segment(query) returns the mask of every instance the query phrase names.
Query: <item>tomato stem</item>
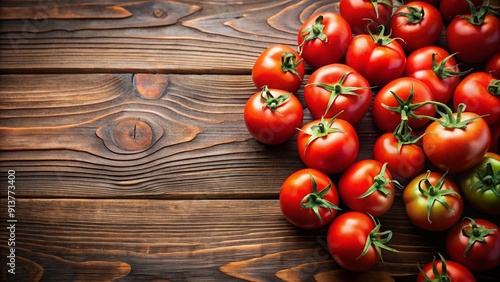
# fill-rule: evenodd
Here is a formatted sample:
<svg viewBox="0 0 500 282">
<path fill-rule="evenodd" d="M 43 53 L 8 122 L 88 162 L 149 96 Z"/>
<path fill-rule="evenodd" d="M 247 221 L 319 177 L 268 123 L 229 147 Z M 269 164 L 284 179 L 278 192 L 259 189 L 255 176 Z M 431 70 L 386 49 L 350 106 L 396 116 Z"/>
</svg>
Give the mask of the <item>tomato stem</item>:
<svg viewBox="0 0 500 282">
<path fill-rule="evenodd" d="M 328 38 L 323 32 L 325 26 L 323 24 L 323 16 L 321 15 L 316 18 L 315 23 L 315 24 L 308 28 L 304 29 L 301 33 L 302 39 L 303 37 L 303 42 L 298 46 L 299 54 L 301 54 L 303 45 L 307 42 L 315 39 L 319 39 L 327 43 L 328 39 Z"/>
<path fill-rule="evenodd" d="M 441 266 L 441 272 L 439 272 L 438 268 L 437 270 L 436 257 L 433 258 L 433 263 L 432 267 L 433 273 L 435 277 L 434 279 L 429 278 L 429 277 L 421 268 L 419 264 L 418 266 L 419 270 L 426 280 L 424 281 L 434 282 L 432 281 L 441 282 L 450 282 L 452 281 L 448 274 L 446 263 L 446 261 L 443 256 L 439 253 L 438 254 L 442 263 Z"/>
<path fill-rule="evenodd" d="M 485 226 L 478 226 L 476 222 L 471 218 L 467 217 L 464 217 L 463 221 L 464 220 L 466 219 L 470 221 L 470 224 L 462 228 L 462 232 L 465 236 L 469 238 L 467 245 L 464 251 L 463 256 L 465 257 L 470 248 L 477 242 L 485 242 L 485 237 L 494 232 L 496 232 L 496 229 L 488 229 L 487 230 Z"/>
<path fill-rule="evenodd" d="M 392 31 L 390 31 L 388 35 L 384 35 L 385 33 L 385 27 L 384 25 L 380 25 L 380 32 L 378 35 L 374 35 L 369 28 L 374 22 L 372 19 L 368 18 L 364 18 L 364 20 L 368 20 L 369 22 L 367 26 L 368 33 L 372 39 L 374 43 L 375 43 L 380 46 L 386 46 L 396 40 L 400 40 L 404 42 L 405 41 L 401 38 L 391 38 Z"/>
<path fill-rule="evenodd" d="M 275 112 L 279 113 L 280 112 L 276 109 L 280 106 L 290 97 L 291 93 L 290 93 L 276 97 L 273 96 L 269 89 L 267 85 L 266 85 L 262 87 L 262 90 L 260 96 L 263 101 L 263 105 L 262 108 L 268 108 Z"/>
<path fill-rule="evenodd" d="M 379 173 L 379 174 L 374 177 L 374 183 L 361 195 L 358 198 L 362 199 L 378 191 L 379 192 L 386 196 L 390 195 L 390 192 L 385 186 L 392 182 L 394 182 L 398 184 L 396 185 L 401 185 L 395 180 L 391 180 L 384 177 L 386 170 L 387 164 L 389 163 L 385 162 L 382 167 Z"/>
<path fill-rule="evenodd" d="M 471 191 L 478 189 L 481 194 L 489 190 L 490 190 L 498 197 L 500 197 L 500 170 L 496 174 L 493 170 L 492 164 L 488 161 L 485 166 L 484 170 L 478 168 L 475 172 L 476 176 L 479 180 L 470 187 Z"/>
<path fill-rule="evenodd" d="M 455 76 L 462 76 L 469 73 L 472 69 L 472 68 L 466 71 L 462 72 L 453 70 L 454 67 L 458 71 L 458 66 L 452 67 L 445 67 L 445 64 L 454 56 L 459 53 L 454 53 L 446 57 L 439 63 L 437 62 L 436 57 L 439 53 L 433 53 L 432 56 L 432 61 L 433 65 L 432 69 L 433 71 L 439 78 L 443 79 Z"/>
<path fill-rule="evenodd" d="M 311 126 L 310 131 L 310 132 L 299 129 L 301 131 L 306 134 L 310 136 L 308 140 L 304 149 L 304 155 L 310 143 L 319 138 L 325 137 L 326 136 L 332 133 L 343 133 L 345 132 L 338 128 L 331 128 L 332 125 L 334 121 L 343 111 L 341 111 L 336 115 L 331 118 L 328 122 L 325 121 L 324 116 L 322 117 L 320 122 L 318 124 Z"/>
<path fill-rule="evenodd" d="M 340 208 L 334 204 L 323 198 L 331 189 L 333 187 L 331 182 L 319 192 L 318 191 L 317 183 L 313 175 L 310 173 L 312 188 L 312 192 L 306 195 L 301 201 L 301 207 L 308 208 L 312 209 L 315 214 L 318 218 L 322 225 L 323 221 L 318 208 L 327 208 L 332 214 L 334 210 L 340 210 Z"/>
<path fill-rule="evenodd" d="M 419 10 L 418 8 L 410 6 L 404 6 L 407 8 L 408 12 L 399 12 L 394 15 L 398 15 L 406 17 L 408 19 L 403 23 L 409 23 L 416 24 L 420 23 L 423 19 L 425 14 L 424 9 L 422 8 Z"/>
<path fill-rule="evenodd" d="M 429 182 L 430 170 L 428 170 L 425 177 L 421 179 L 418 184 L 418 189 L 421 194 L 427 198 L 427 218 L 429 223 L 433 223 L 430 219 L 432 208 L 435 202 L 438 202 L 452 212 L 455 212 L 448 203 L 442 196 L 449 195 L 455 195 L 460 196 L 456 191 L 450 190 L 441 190 L 445 180 L 447 172 L 442 175 L 442 176 L 434 186 Z M 422 186 L 423 182 L 425 186 L 425 190 Z"/>
<path fill-rule="evenodd" d="M 495 15 L 500 15 L 500 13 L 496 11 L 489 6 L 489 0 L 487 0 L 486 5 L 479 6 L 476 10 L 474 3 L 469 0 L 467 0 L 468 3 L 470 7 L 470 16 L 466 15 L 461 15 L 462 18 L 471 24 L 474 25 L 478 26 L 483 24 L 488 14 L 491 13 Z"/>
<path fill-rule="evenodd" d="M 379 4 L 384 4 L 390 7 L 394 7 L 393 6 L 388 0 L 371 0 L 371 2 L 374 8 L 377 20 L 379 17 L 378 3 Z"/>
<path fill-rule="evenodd" d="M 495 96 L 500 97 L 500 80 L 494 80 L 488 85 L 487 89 L 490 94 Z"/>
<path fill-rule="evenodd" d="M 381 225 L 379 220 L 373 217 L 372 215 L 368 214 L 372 219 L 375 224 L 374 229 L 368 234 L 364 248 L 361 254 L 356 258 L 358 259 L 366 254 L 369 250 L 372 245 L 383 262 L 381 248 L 392 252 L 399 252 L 395 249 L 385 245 L 392 239 L 393 233 L 390 229 L 382 232 L 380 232 Z"/>
<path fill-rule="evenodd" d="M 393 133 L 394 136 L 398 142 L 398 152 L 401 152 L 402 147 L 405 145 L 409 145 L 417 143 L 425 134 L 425 133 L 419 136 L 415 136 L 412 134 L 412 130 L 408 123 L 408 119 L 402 119 L 401 121 L 396 128 Z"/>
<path fill-rule="evenodd" d="M 284 52 L 281 56 L 281 68 L 283 72 L 290 72 L 297 76 L 302 82 L 302 78 L 303 79 L 297 69 L 297 67 L 303 62 L 303 58 L 297 61 L 297 56 L 294 54 L 290 52 Z"/>
</svg>

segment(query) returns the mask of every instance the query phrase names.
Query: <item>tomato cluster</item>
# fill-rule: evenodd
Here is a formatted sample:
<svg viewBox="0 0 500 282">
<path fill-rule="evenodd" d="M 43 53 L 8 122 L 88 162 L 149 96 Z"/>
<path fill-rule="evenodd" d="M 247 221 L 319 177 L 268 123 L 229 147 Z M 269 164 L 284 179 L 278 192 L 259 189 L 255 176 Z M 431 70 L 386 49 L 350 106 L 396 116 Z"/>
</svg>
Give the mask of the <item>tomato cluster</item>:
<svg viewBox="0 0 500 282">
<path fill-rule="evenodd" d="M 403 189 L 402 198 L 408 219 L 417 227 L 430 232 L 447 232 L 446 251 L 451 260 L 446 260 L 440 253 L 440 262 L 434 261 L 420 269 L 417 281 L 461 276 L 466 281 L 475 281 L 473 273 L 490 270 L 500 265 L 500 228 L 489 220 L 465 216 L 464 212 L 469 206 L 481 215 L 500 215 L 500 156 L 498 150 L 500 123 L 500 14 L 482 1 L 450 0 L 407 1 L 404 5 L 392 0 L 339 0 L 339 12 L 330 11 L 314 14 L 305 21 L 297 32 L 297 50 L 282 44 L 273 44 L 258 57 L 252 71 L 252 79 L 259 90 L 247 102 L 244 112 L 245 123 L 250 133 L 260 142 L 271 145 L 286 143 L 296 136 L 298 156 L 306 167 L 290 175 L 282 184 L 279 199 L 282 213 L 289 222 L 302 229 L 328 228 L 327 237 L 328 248 L 334 261 L 343 268 L 353 271 L 364 271 L 373 267 L 381 258 L 382 249 L 398 252 L 386 245 L 394 234 L 389 230 L 382 231 L 378 218 L 390 210 L 396 198 L 396 187 Z M 381 133 L 373 147 L 373 158 L 359 160 L 360 141 L 356 127 L 370 110 L 374 125 Z M 303 84 L 305 109 L 296 94 Z M 309 110 L 312 120 L 304 121 L 304 111 Z M 308 67 L 313 71 L 305 82 L 304 74 Z M 444 33 L 445 46 L 436 46 Z M 459 64 L 470 66 L 469 70 L 461 71 Z M 339 212 L 341 203 L 349 210 Z"/>
</svg>

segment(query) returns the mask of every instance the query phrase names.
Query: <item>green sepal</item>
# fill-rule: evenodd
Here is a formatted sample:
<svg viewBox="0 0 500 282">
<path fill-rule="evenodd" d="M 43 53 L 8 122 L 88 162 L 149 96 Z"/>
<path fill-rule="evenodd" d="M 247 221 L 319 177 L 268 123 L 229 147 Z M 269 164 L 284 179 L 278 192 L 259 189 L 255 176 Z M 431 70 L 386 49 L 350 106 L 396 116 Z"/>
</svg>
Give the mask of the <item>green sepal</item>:
<svg viewBox="0 0 500 282">
<path fill-rule="evenodd" d="M 325 199 L 324 198 L 326 194 L 330 191 L 332 187 L 332 182 L 328 185 L 319 192 L 316 181 L 313 175 L 310 173 L 312 189 L 312 192 L 303 197 L 301 201 L 301 208 L 308 208 L 312 209 L 315 214 L 318 218 L 322 225 L 323 221 L 319 212 L 319 208 L 327 208 L 332 214 L 334 210 L 340 210 L 340 208 L 334 204 Z"/>
<path fill-rule="evenodd" d="M 261 99 L 263 102 L 263 104 L 262 108 L 266 108 L 266 107 L 270 109 L 274 112 L 278 112 L 277 109 L 280 106 L 290 97 L 291 93 L 284 94 L 277 97 L 274 97 L 270 91 L 267 85 L 266 85 L 262 87 L 262 90 L 260 94 Z"/>
<path fill-rule="evenodd" d="M 297 56 L 294 54 L 290 52 L 284 52 L 281 56 L 281 68 L 283 72 L 290 72 L 297 76 L 302 82 L 302 78 L 303 79 L 297 69 L 297 68 L 303 61 L 303 59 L 297 60 Z"/>
<path fill-rule="evenodd" d="M 422 269 L 418 263 L 418 267 L 425 280 L 424 282 L 450 282 L 452 281 L 448 274 L 447 268 L 446 261 L 443 256 L 439 253 L 438 254 L 442 263 L 442 267 L 441 272 L 440 274 L 438 268 L 437 270 L 436 257 L 433 258 L 433 263 L 432 267 L 433 273 L 435 278 L 433 279 L 427 276 L 427 275 Z"/>
<path fill-rule="evenodd" d="M 470 190 L 472 191 L 477 189 L 481 193 L 491 190 L 497 197 L 500 197 L 500 169 L 496 174 L 493 170 L 492 164 L 490 162 L 486 162 L 484 170 L 480 169 L 475 170 L 475 176 L 480 180 L 471 185 Z"/>
<path fill-rule="evenodd" d="M 485 226 L 478 226 L 475 221 L 471 218 L 465 216 L 463 220 L 467 219 L 470 221 L 470 225 L 462 227 L 462 232 L 465 236 L 469 238 L 467 245 L 464 251 L 463 256 L 466 257 L 467 253 L 472 246 L 477 242 L 485 242 L 485 237 L 497 231 L 496 229 L 488 229 L 487 230 Z M 466 229 L 470 226 L 470 230 Z"/>
<path fill-rule="evenodd" d="M 390 229 L 383 232 L 379 232 L 381 225 L 379 220 L 372 216 L 373 215 L 368 214 L 372 219 L 375 224 L 374 228 L 368 235 L 362 253 L 355 259 L 358 259 L 366 254 L 369 250 L 371 245 L 374 247 L 381 260 L 383 261 L 381 250 L 384 249 L 388 251 L 395 252 L 399 252 L 395 249 L 385 245 L 392 239 L 393 233 Z"/>
<path fill-rule="evenodd" d="M 450 190 L 441 190 L 447 174 L 447 172 L 442 175 L 442 176 L 435 185 L 432 185 L 429 180 L 429 177 L 431 172 L 428 170 L 425 177 L 421 179 L 418 183 L 418 188 L 419 192 L 427 198 L 427 218 L 429 223 L 433 223 L 430 219 L 431 211 L 433 206 L 435 202 L 438 202 L 448 209 L 449 211 L 454 212 L 453 208 L 449 205 L 447 201 L 443 199 L 443 196 L 448 195 L 455 195 L 460 196 L 456 191 Z M 423 182 L 426 188 L 426 189 L 421 188 Z"/>
<path fill-rule="evenodd" d="M 344 131 L 338 128 L 331 128 L 331 126 L 338 115 L 339 115 L 343 112 L 340 112 L 329 120 L 327 123 L 324 118 L 325 117 L 322 117 L 320 122 L 319 123 L 312 126 L 311 127 L 311 132 L 303 131 L 305 130 L 299 129 L 299 130 L 304 133 L 310 135 L 309 139 L 308 140 L 304 149 L 304 154 L 310 144 L 311 143 L 315 140 L 319 138 L 324 137 L 330 134 L 331 133 L 338 133 L 336 132 L 344 133 Z"/>
</svg>

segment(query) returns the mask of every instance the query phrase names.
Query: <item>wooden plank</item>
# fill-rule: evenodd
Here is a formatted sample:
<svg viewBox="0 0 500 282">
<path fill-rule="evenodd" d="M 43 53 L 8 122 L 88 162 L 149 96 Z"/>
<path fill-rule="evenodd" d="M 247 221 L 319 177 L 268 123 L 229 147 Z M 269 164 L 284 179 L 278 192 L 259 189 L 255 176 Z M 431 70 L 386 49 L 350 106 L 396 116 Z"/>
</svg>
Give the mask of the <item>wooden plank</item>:
<svg viewBox="0 0 500 282">
<path fill-rule="evenodd" d="M 277 278 L 295 277 L 287 281 L 311 281 L 313 276 L 319 281 L 329 281 L 333 277 L 351 277 L 335 281 L 355 281 L 356 277 L 391 277 L 397 281 L 412 281 L 418 271 L 417 262 L 421 265 L 430 261 L 442 244 L 443 234 L 433 235 L 434 241 L 424 237 L 431 235 L 419 230 L 410 224 L 399 204 L 392 209 L 390 215 L 380 218 L 384 230 L 391 229 L 395 232 L 390 246 L 399 249 L 400 253 L 383 252 L 384 260 L 368 273 L 350 274 L 338 268 L 326 251 L 326 229 L 310 231 L 300 230 L 290 225 L 281 215 L 278 200 L 178 200 L 87 200 L 19 199 L 16 203 L 16 278 L 20 281 L 60 281 L 106 281 L 121 278 L 117 281 L 238 281 L 281 281 Z M 494 281 L 493 271 L 478 276 L 479 281 Z M 2 232 L 5 232 L 6 213 L 1 213 Z M 5 273 L 6 257 L 2 255 L 1 272 Z M 1 200 L 0 210 L 6 210 L 6 201 Z M 6 251 L 7 245 L 1 244 L 2 254 Z"/>
</svg>

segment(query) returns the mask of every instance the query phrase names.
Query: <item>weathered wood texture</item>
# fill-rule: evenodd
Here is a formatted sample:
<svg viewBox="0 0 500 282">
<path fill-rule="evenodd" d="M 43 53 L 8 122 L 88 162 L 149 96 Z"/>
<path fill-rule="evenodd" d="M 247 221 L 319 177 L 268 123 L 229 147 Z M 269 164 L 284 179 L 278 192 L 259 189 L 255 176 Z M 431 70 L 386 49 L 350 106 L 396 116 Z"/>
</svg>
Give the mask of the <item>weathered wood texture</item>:
<svg viewBox="0 0 500 282">
<path fill-rule="evenodd" d="M 430 261 L 443 247 L 444 233 L 427 233 L 411 225 L 406 217 L 400 191 L 391 212 L 381 218 L 383 228 L 395 231 L 390 245 L 401 251 L 396 254 L 384 253 L 384 261 L 367 273 L 354 274 L 340 270 L 325 250 L 326 229 L 304 231 L 293 227 L 282 217 L 277 199 L 281 184 L 288 175 L 304 166 L 298 158 L 295 141 L 277 146 L 265 146 L 252 139 L 244 125 L 242 111 L 247 98 L 255 92 L 250 74 L 255 58 L 271 43 L 282 43 L 296 46 L 296 33 L 302 22 L 315 11 L 337 10 L 337 3 L 330 1 L 131 1 L 62 1 L 0 1 L 0 196 L 0 235 L 7 239 L 7 170 L 16 170 L 16 276 L 6 274 L 6 258 L 9 248 L 5 239 L 0 245 L 1 281 L 156 281 L 414 281 L 418 267 Z M 361 146 L 358 159 L 370 158 L 372 146 L 379 134 L 368 114 L 357 126 Z M 495 271 L 477 274 L 479 281 L 498 281 Z M 466 215 L 485 216 L 467 208 Z M 305 121 L 312 119 L 306 109 Z M 297 94 L 304 105 L 301 89 Z M 498 218 L 487 217 L 499 224 Z"/>
</svg>

